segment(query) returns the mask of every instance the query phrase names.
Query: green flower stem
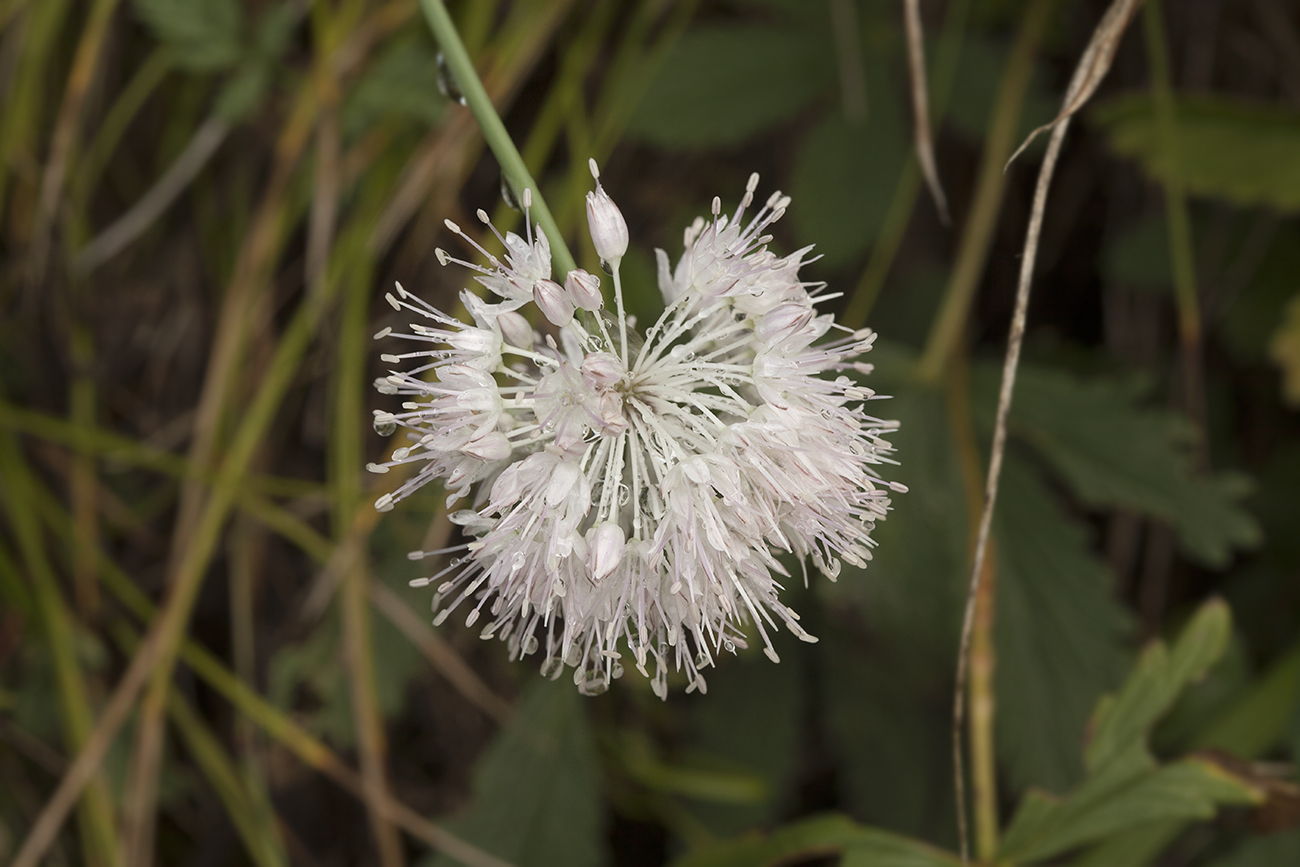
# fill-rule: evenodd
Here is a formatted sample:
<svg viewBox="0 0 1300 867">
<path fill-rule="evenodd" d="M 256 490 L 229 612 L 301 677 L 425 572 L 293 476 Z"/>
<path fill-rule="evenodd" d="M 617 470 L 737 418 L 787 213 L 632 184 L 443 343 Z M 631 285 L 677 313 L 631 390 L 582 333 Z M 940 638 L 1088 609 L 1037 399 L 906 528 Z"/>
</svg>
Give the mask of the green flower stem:
<svg viewBox="0 0 1300 867">
<path fill-rule="evenodd" d="M 971 304 L 984 271 L 1007 181 L 1005 166 L 1014 146 L 1025 98 L 1033 70 L 1033 61 L 1052 8 L 1052 0 L 1038 0 L 1026 11 L 1001 81 L 985 144 L 981 167 L 973 202 L 965 222 L 957 256 L 938 314 L 934 320 L 917 372 L 920 380 L 931 383 L 938 382 L 964 335 Z"/>
<path fill-rule="evenodd" d="M 921 185 L 921 176 L 914 152 L 905 163 L 887 214 L 866 268 L 839 321 L 847 327 L 856 329 L 864 325 L 877 299 L 909 225 Z M 972 0 L 955 0 L 949 8 L 934 61 L 934 73 L 930 78 L 933 128 L 937 134 L 954 83 Z"/>
<path fill-rule="evenodd" d="M 1163 180 L 1166 203 L 1169 251 L 1173 274 L 1182 360 L 1183 394 L 1184 406 L 1199 431 L 1204 432 L 1204 400 L 1200 345 L 1202 337 L 1202 325 L 1194 263 L 1192 234 L 1180 159 L 1176 111 L 1160 0 L 1150 0 L 1144 9 L 1144 23 L 1152 99 L 1161 151 L 1165 152 L 1169 169 Z"/>
<path fill-rule="evenodd" d="M 74 753 L 83 747 L 94 727 L 94 707 L 90 682 L 77 656 L 78 639 L 76 622 L 63 597 L 37 517 L 31 510 L 32 492 L 37 484 L 15 438 L 3 435 L 0 439 L 0 476 L 6 480 L 1 500 L 19 547 L 39 622 L 44 631 L 53 671 L 53 687 L 59 698 L 64 739 L 69 753 Z M 117 864 L 118 839 L 114 822 L 114 805 L 104 774 L 100 769 L 95 774 L 81 802 L 79 820 L 85 864 L 100 867 Z M 75 541 L 77 530 L 70 515 L 65 524 Z"/>
<path fill-rule="evenodd" d="M 420 0 L 420 6 L 441 49 L 448 68 L 455 79 L 455 83 L 482 130 L 486 143 L 498 160 L 505 181 L 519 198 L 526 189 L 532 191 L 531 211 L 550 241 L 555 272 L 559 280 L 577 266 L 535 181 L 509 135 L 482 83 L 442 0 Z"/>
</svg>

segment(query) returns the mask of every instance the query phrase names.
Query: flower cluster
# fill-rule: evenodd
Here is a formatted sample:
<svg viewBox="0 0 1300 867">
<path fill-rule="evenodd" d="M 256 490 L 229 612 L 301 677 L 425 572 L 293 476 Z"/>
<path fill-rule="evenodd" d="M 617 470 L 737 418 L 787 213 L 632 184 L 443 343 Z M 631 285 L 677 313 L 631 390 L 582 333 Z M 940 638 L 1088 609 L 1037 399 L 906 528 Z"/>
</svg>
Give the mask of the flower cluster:
<svg viewBox="0 0 1300 867">
<path fill-rule="evenodd" d="M 782 623 L 804 641 L 815 641 L 777 594 L 790 575 L 780 554 L 811 561 L 833 580 L 843 560 L 860 567 L 872 556 L 870 532 L 902 485 L 881 481 L 875 471 L 892 449 L 882 437 L 898 425 L 865 412 L 873 393 L 847 374 L 870 372 L 857 358 L 870 349 L 875 334 L 841 328 L 816 305 L 830 296 L 797 276 L 811 247 L 782 258 L 769 251 L 767 228 L 784 214 L 790 200 L 777 192 L 745 223 L 759 178 L 752 176 L 737 210 L 728 217 L 715 197 L 711 219 L 698 218 L 685 232 L 684 253 L 674 268 L 658 249 L 659 284 L 667 309 L 642 336 L 624 311 L 619 266 L 628 244 L 627 224 L 604 190 L 598 186 L 588 197 L 588 220 L 595 247 L 612 278 L 615 312 L 607 311 L 598 276 L 577 269 L 553 281 L 550 246 L 539 226 L 501 237 L 481 210 L 477 214 L 506 248 L 502 259 L 482 248 L 450 221 L 446 225 L 487 259 L 482 266 L 437 251 L 439 261 L 467 266 L 491 295 L 490 302 L 467 290 L 460 296 L 473 324 L 454 319 L 398 287 L 389 304 L 420 317 L 409 333 L 379 332 L 414 343 L 413 352 L 382 356 L 390 365 L 416 365 L 377 380 L 380 392 L 408 396 L 401 413 L 375 412 L 377 430 L 406 429 L 410 442 L 372 472 L 415 463 L 419 472 L 376 504 L 382 511 L 430 480 L 442 479 L 449 509 L 460 500 L 470 505 L 450 514 L 470 541 L 451 550 L 410 555 L 459 554 L 440 573 L 413 583 L 436 584 L 435 624 L 466 605 L 468 627 L 483 619 L 482 637 L 507 640 L 513 657 L 542 653 L 542 673 L 555 678 L 569 665 L 583 693 L 600 693 L 623 672 L 623 646 L 662 698 L 670 668 L 684 672 L 688 690 L 706 688 L 700 670 L 744 642 L 743 625 L 753 623 L 769 657 L 778 660 L 768 632 Z M 536 304 L 538 330 L 523 312 Z"/>
</svg>

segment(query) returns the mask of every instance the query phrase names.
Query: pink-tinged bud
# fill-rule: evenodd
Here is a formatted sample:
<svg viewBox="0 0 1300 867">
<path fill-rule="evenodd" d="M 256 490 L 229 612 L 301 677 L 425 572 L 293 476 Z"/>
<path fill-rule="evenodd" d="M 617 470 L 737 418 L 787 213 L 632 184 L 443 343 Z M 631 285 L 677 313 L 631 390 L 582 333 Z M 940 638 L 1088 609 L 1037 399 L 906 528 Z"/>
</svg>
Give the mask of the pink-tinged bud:
<svg viewBox="0 0 1300 867">
<path fill-rule="evenodd" d="M 599 583 L 613 573 L 620 564 L 624 556 L 626 540 L 625 533 L 618 524 L 606 521 L 595 527 L 590 531 L 588 539 L 590 562 L 594 581 Z"/>
<path fill-rule="evenodd" d="M 486 461 L 495 461 L 507 459 L 512 452 L 512 446 L 505 435 L 497 431 L 493 431 L 463 446 L 461 452 L 466 455 Z"/>
<path fill-rule="evenodd" d="M 562 327 L 569 324 L 573 319 L 574 305 L 566 293 L 563 287 L 549 279 L 540 279 L 533 284 L 533 294 L 534 300 L 545 316 L 552 324 Z"/>
<path fill-rule="evenodd" d="M 498 315 L 497 322 L 506 343 L 519 348 L 530 349 L 534 346 L 534 332 L 532 327 L 522 315 L 515 311 L 507 311 Z"/>
<path fill-rule="evenodd" d="M 628 249 L 629 237 L 627 225 L 620 211 L 599 183 L 599 173 L 595 162 L 592 158 L 589 163 L 593 178 L 597 180 L 596 190 L 587 193 L 586 204 L 589 226 L 594 246 L 600 258 L 614 267 L 622 259 Z"/>
<path fill-rule="evenodd" d="M 601 290 L 599 277 L 582 269 L 574 269 L 567 274 L 565 281 L 565 287 L 577 307 L 587 311 L 594 311 L 600 309 L 603 305 L 603 296 Z"/>
<path fill-rule="evenodd" d="M 800 331 L 810 322 L 814 315 L 814 308 L 797 304 L 783 304 L 763 316 L 756 326 L 755 331 L 756 338 L 765 343 L 775 343 L 792 336 Z"/>
<path fill-rule="evenodd" d="M 626 368 L 621 359 L 612 353 L 599 352 L 588 354 L 583 360 L 581 366 L 581 373 L 584 384 L 596 391 L 600 391 L 609 388 L 621 380 L 626 373 Z"/>
</svg>

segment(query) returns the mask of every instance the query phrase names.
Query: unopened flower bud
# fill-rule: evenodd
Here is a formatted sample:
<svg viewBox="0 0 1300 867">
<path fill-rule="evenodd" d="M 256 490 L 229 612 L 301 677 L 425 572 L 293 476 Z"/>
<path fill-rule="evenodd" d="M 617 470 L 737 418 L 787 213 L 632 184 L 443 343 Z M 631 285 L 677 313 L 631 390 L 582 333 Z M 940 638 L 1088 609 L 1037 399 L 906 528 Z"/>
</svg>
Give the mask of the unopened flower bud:
<svg viewBox="0 0 1300 867">
<path fill-rule="evenodd" d="M 581 364 L 581 373 L 584 383 L 594 390 L 599 391 L 609 388 L 623 378 L 627 371 L 625 366 L 620 358 L 612 353 L 604 352 L 597 352 L 586 355 Z"/>
<path fill-rule="evenodd" d="M 534 342 L 534 333 L 532 327 L 522 315 L 514 311 L 508 311 L 500 314 L 497 318 L 498 325 L 501 329 L 505 342 L 519 348 L 530 349 Z"/>
<path fill-rule="evenodd" d="M 593 528 L 589 533 L 588 541 L 590 556 L 590 563 L 594 580 L 599 583 L 615 571 L 623 558 L 626 541 L 625 533 L 617 523 L 607 521 Z"/>
<path fill-rule="evenodd" d="M 603 297 L 600 286 L 600 278 L 582 269 L 574 269 L 567 274 L 565 281 L 565 286 L 577 307 L 587 311 L 594 311 L 600 309 L 603 305 Z"/>
<path fill-rule="evenodd" d="M 503 433 L 493 431 L 481 437 L 468 443 L 461 448 L 461 452 L 471 457 L 486 461 L 499 461 L 509 457 L 512 451 L 512 445 Z"/>
<path fill-rule="evenodd" d="M 552 324 L 562 327 L 569 324 L 573 320 L 574 306 L 563 287 L 549 279 L 540 279 L 533 284 L 533 294 L 534 300 L 545 316 Z"/>
<path fill-rule="evenodd" d="M 593 158 L 589 163 L 593 176 L 597 181 L 596 190 L 587 193 L 586 205 L 589 227 L 594 246 L 600 258 L 614 267 L 622 259 L 628 249 L 629 237 L 627 225 L 619 209 L 601 186 L 598 179 L 599 173 Z"/>
</svg>

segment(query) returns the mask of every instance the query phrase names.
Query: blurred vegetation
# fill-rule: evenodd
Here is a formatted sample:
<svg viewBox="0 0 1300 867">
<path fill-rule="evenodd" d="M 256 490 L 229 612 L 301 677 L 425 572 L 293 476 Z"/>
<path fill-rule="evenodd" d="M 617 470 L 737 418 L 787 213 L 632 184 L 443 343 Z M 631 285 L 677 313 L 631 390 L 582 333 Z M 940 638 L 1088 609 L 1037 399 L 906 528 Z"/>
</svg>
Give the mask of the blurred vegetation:
<svg viewBox="0 0 1300 867">
<path fill-rule="evenodd" d="M 500 169 L 444 72 L 418 0 L 0 0 L 0 836 L 0 862 L 13 859 L 79 755 L 91 774 L 44 864 L 449 864 L 590 865 L 840 863 L 856 866 L 957 864 L 950 733 L 954 659 L 1013 288 L 1041 145 L 1001 171 L 1024 134 L 1050 119 L 1105 4 L 1099 0 L 925 0 L 938 164 L 955 220 L 945 228 L 922 191 L 914 161 L 901 4 L 835 0 L 474 0 L 448 4 L 468 50 L 581 265 L 596 268 L 581 219 L 589 156 L 629 221 L 634 246 L 623 266 L 632 312 L 651 317 L 659 305 L 651 249 L 680 250 L 680 232 L 717 195 L 734 202 L 751 170 L 795 197 L 773 245 L 786 252 L 814 242 L 822 257 L 804 272 L 841 292 L 844 320 L 879 331 L 870 386 L 889 395 L 905 496 L 897 497 L 871 568 L 789 590 L 819 644 L 784 643 L 779 666 L 744 651 L 709 676 L 709 692 L 658 700 L 633 672 L 601 698 L 581 698 L 453 622 L 435 632 L 407 550 L 440 548 L 453 531 L 433 490 L 380 520 L 370 504 L 395 481 L 362 470 L 392 445 L 369 428 L 380 364 L 369 335 L 396 321 L 381 295 L 395 281 L 450 310 L 464 275 L 439 268 L 433 250 L 483 206 L 506 228 L 520 220 L 502 199 Z M 996 789 L 980 787 L 977 851 L 1005 863 L 1249 867 L 1300 863 L 1300 417 L 1300 14 L 1284 0 L 1185 0 L 1139 12 L 1100 91 L 1069 134 L 1049 203 L 995 531 L 987 666 Z M 936 327 L 941 307 L 960 311 L 955 340 Z"/>
</svg>

